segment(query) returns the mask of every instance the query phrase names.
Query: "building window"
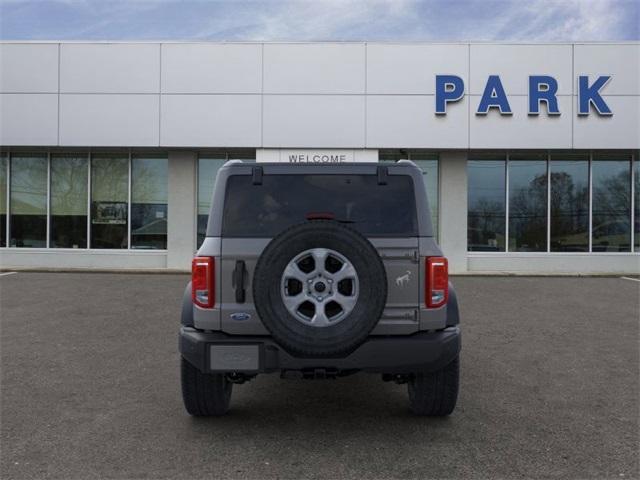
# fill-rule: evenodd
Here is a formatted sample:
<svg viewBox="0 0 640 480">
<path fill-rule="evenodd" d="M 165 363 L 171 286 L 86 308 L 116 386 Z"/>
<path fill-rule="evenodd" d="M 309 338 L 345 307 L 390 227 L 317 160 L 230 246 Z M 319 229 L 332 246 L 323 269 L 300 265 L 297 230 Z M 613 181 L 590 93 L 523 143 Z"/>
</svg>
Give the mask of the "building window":
<svg viewBox="0 0 640 480">
<path fill-rule="evenodd" d="M 635 156 L 634 165 L 634 252 L 640 252 L 640 158 L 638 158 L 640 151 L 638 151 Z"/>
<path fill-rule="evenodd" d="M 509 211 L 508 227 L 509 251 L 547 251 L 547 186 L 548 180 L 546 154 L 523 154 L 510 156 L 508 167 L 509 197 Z"/>
<path fill-rule="evenodd" d="M 198 159 L 197 200 L 197 249 L 201 246 L 206 236 L 207 223 L 212 200 L 214 186 L 218 171 L 224 164 L 227 160 L 241 160 L 244 162 L 255 162 L 255 150 L 239 149 L 213 153 L 204 154 Z"/>
<path fill-rule="evenodd" d="M 168 161 L 166 157 L 155 156 L 153 157 L 133 157 L 131 167 L 131 248 L 142 249 L 167 249 L 167 241 Z"/>
<path fill-rule="evenodd" d="M 550 168 L 550 180 L 551 184 L 550 197 L 550 250 L 561 252 L 585 252 L 589 250 L 589 163 L 587 154 L 568 154 L 564 155 L 551 155 Z"/>
<path fill-rule="evenodd" d="M 7 243 L 7 196 L 8 188 L 7 190 L 8 172 L 8 159 L 6 154 L 0 154 L 0 247 L 6 247 Z"/>
<path fill-rule="evenodd" d="M 468 162 L 468 251 L 547 252 L 621 252 L 640 251 L 640 216 L 639 212 L 640 168 L 630 152 L 592 153 L 571 152 L 546 154 L 515 152 L 506 155 L 506 161 L 496 159 L 500 154 L 470 154 Z M 505 248 L 502 239 L 506 230 L 509 239 Z"/>
<path fill-rule="evenodd" d="M 630 170 L 630 156 L 622 154 L 605 155 L 601 154 L 593 156 L 592 169 L 592 190 L 593 194 L 592 213 L 592 248 L 594 252 L 617 251 L 630 251 L 631 239 L 630 217 L 631 197 Z"/>
<path fill-rule="evenodd" d="M 499 159 L 495 155 L 479 160 L 469 160 L 468 165 L 468 251 L 505 251 L 506 186 L 506 159 Z"/>
<path fill-rule="evenodd" d="M 87 248 L 87 224 L 88 166 L 88 160 L 86 155 L 54 155 L 51 159 L 50 182 L 50 248 Z"/>
<path fill-rule="evenodd" d="M 11 155 L 10 186 L 10 247 L 46 247 L 47 223 L 47 188 L 48 164 L 46 155 Z"/>
<path fill-rule="evenodd" d="M 120 249 L 127 248 L 128 195 L 129 161 L 128 156 L 104 155 L 93 155 L 91 161 L 91 247 L 105 249 Z"/>
</svg>

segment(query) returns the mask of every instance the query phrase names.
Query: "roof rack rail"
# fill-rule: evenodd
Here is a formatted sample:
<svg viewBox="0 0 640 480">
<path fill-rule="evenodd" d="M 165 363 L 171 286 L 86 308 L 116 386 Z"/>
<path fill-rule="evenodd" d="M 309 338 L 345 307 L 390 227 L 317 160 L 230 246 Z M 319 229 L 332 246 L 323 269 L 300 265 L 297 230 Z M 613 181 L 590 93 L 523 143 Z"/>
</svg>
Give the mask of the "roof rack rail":
<svg viewBox="0 0 640 480">
<path fill-rule="evenodd" d="M 401 164 L 417 166 L 417 164 L 411 160 L 407 159 L 403 159 L 399 160 L 395 163 Z"/>
</svg>

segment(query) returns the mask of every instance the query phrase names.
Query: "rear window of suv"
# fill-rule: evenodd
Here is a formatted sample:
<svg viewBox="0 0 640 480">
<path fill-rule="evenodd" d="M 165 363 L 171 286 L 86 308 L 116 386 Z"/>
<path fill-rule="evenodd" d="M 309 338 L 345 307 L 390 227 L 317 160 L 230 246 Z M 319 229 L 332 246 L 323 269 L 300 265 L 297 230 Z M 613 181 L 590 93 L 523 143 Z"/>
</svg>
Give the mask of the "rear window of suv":
<svg viewBox="0 0 640 480">
<path fill-rule="evenodd" d="M 227 181 L 222 230 L 222 235 L 228 237 L 273 237 L 292 225 L 304 222 L 311 218 L 331 218 L 348 225 L 367 236 L 417 236 L 418 231 L 415 201 L 412 178 L 407 175 L 389 175 L 385 185 L 378 185 L 377 175 L 312 175 L 291 174 L 287 175 L 264 175 L 260 185 L 253 185 L 251 175 L 231 175 Z"/>
</svg>

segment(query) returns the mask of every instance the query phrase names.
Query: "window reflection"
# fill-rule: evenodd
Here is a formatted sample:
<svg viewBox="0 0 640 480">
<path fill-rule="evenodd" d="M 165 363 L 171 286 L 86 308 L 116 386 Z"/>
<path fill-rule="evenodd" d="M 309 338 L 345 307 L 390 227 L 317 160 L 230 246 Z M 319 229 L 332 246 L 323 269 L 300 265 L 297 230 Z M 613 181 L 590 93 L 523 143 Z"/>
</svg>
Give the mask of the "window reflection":
<svg viewBox="0 0 640 480">
<path fill-rule="evenodd" d="M 640 160 L 638 157 L 638 151 L 635 156 L 634 165 L 634 206 L 635 210 L 634 217 L 634 246 L 635 244 L 634 252 L 640 252 Z"/>
<path fill-rule="evenodd" d="M 87 248 L 87 200 L 88 178 L 88 162 L 87 155 L 67 156 L 52 156 L 51 162 L 50 246 L 54 248 Z"/>
<path fill-rule="evenodd" d="M 594 252 L 613 251 L 630 251 L 630 207 L 631 203 L 630 166 L 630 158 L 624 159 L 624 155 L 612 156 L 599 155 L 594 157 L 592 165 L 592 187 L 593 191 L 592 220 L 592 248 Z"/>
<path fill-rule="evenodd" d="M 167 218 L 168 186 L 168 158 L 146 158 L 136 157 L 132 159 L 131 202 L 131 248 L 162 249 L 167 249 Z"/>
<path fill-rule="evenodd" d="M 223 166 L 226 160 L 226 155 L 222 155 L 218 157 L 199 158 L 198 163 L 198 194 L 197 217 L 197 246 L 200 247 L 206 236 L 206 231 L 209 212 L 212 200 L 213 190 L 218 170 Z"/>
<path fill-rule="evenodd" d="M 7 234 L 6 230 L 7 210 L 7 176 L 8 160 L 7 155 L 3 154 L 0 157 L 0 247 L 6 247 L 7 241 L 6 243 Z"/>
<path fill-rule="evenodd" d="M 11 160 L 10 238 L 10 247 L 46 247 L 47 182 L 47 157 L 43 155 L 12 155 Z"/>
<path fill-rule="evenodd" d="M 552 157 L 550 165 L 551 189 L 550 221 L 551 251 L 588 251 L 589 246 L 588 231 L 589 216 L 588 155 L 569 155 Z"/>
<path fill-rule="evenodd" d="M 118 249 L 127 248 L 128 192 L 128 158 L 106 155 L 92 156 L 91 165 L 91 248 Z"/>
<path fill-rule="evenodd" d="M 547 163 L 544 155 L 513 155 L 510 159 L 508 170 L 509 180 L 509 251 L 547 251 Z"/>
<path fill-rule="evenodd" d="M 505 251 L 505 226 L 506 216 L 505 206 L 506 202 L 505 193 L 505 160 L 469 160 L 468 168 L 468 251 Z"/>
<path fill-rule="evenodd" d="M 410 153 L 410 158 L 422 171 L 423 177 L 423 181 L 425 185 L 430 211 L 434 237 L 438 238 L 438 207 L 438 161 L 433 154 Z"/>
</svg>

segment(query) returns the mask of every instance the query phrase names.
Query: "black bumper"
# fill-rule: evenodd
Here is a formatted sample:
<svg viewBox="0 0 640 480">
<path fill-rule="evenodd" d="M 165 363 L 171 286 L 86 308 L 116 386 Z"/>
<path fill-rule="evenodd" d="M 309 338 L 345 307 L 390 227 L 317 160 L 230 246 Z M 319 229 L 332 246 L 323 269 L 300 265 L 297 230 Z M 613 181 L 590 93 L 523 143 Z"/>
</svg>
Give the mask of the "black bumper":
<svg viewBox="0 0 640 480">
<path fill-rule="evenodd" d="M 372 336 L 353 352 L 347 356 L 338 358 L 298 358 L 285 351 L 270 337 L 228 335 L 221 332 L 206 333 L 191 327 L 182 327 L 180 331 L 179 351 L 183 357 L 202 372 L 209 373 L 215 372 L 264 373 L 283 371 L 302 371 L 319 369 L 334 371 L 363 371 L 377 373 L 402 374 L 423 371 L 435 371 L 445 366 L 457 356 L 461 347 L 461 335 L 458 327 L 449 327 L 444 330 L 435 332 L 422 332 L 405 336 Z M 221 357 L 224 367 L 220 363 Z"/>
</svg>

